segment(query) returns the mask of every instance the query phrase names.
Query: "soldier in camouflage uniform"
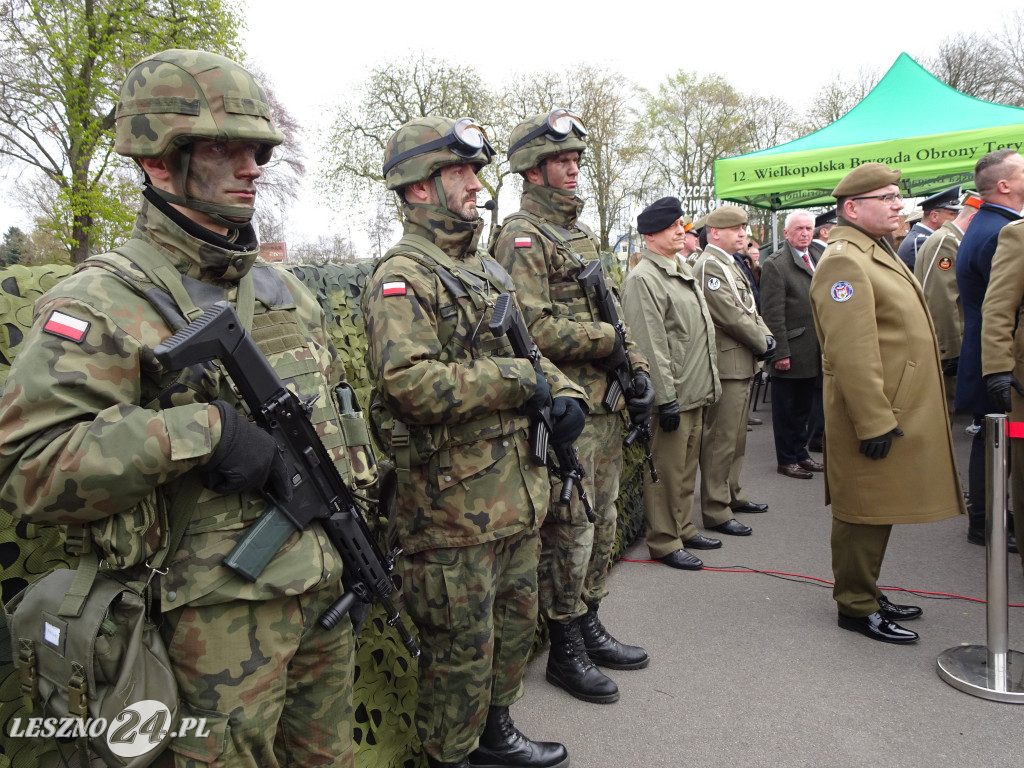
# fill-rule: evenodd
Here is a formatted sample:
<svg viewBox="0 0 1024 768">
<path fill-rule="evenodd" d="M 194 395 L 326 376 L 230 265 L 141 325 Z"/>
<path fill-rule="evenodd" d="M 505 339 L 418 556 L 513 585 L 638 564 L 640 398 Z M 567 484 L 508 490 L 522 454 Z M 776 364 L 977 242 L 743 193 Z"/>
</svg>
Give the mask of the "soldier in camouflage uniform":
<svg viewBox="0 0 1024 768">
<path fill-rule="evenodd" d="M 352 766 L 353 638 L 347 617 L 332 631 L 320 629 L 316 619 L 343 594 L 341 558 L 318 524 L 294 534 L 253 583 L 244 580 L 220 562 L 267 506 L 261 488 L 284 490 L 283 464 L 269 436 L 245 417 L 233 384 L 216 364 L 202 364 L 178 373 L 161 367 L 152 349 L 218 299 L 230 301 L 277 373 L 302 397 L 318 396 L 311 418 L 343 477 L 354 480 L 333 392 L 344 374 L 317 300 L 288 272 L 258 260 L 259 247 L 251 219 L 260 169 L 284 138 L 271 118 L 264 90 L 249 72 L 224 57 L 197 51 L 169 50 L 140 61 L 127 75 L 116 111 L 116 151 L 137 161 L 145 174 L 142 200 L 131 239 L 115 251 L 90 258 L 38 302 L 32 328 L 6 382 L 0 413 L 0 509 L 24 520 L 65 526 L 68 542 L 82 541 L 108 565 L 145 579 L 145 564 L 167 535 L 165 517 L 177 498 L 196 499 L 185 508 L 190 521 L 164 575 L 156 575 L 154 596 L 185 715 L 205 718 L 208 732 L 171 739 L 170 748 L 177 766 Z"/>
<path fill-rule="evenodd" d="M 510 170 L 524 175 L 521 210 L 506 218 L 494 246 L 494 255 L 516 281 L 529 330 L 540 350 L 586 391 L 589 411 L 584 432 L 576 444 L 585 473 L 584 486 L 594 505 L 595 522 L 589 522 L 577 496 L 568 507 L 557 502 L 562 482 L 553 482 L 551 511 L 541 531 L 542 545 L 540 581 L 541 609 L 552 634 L 546 679 L 584 701 L 608 703 L 619 699 L 618 686 L 594 665 L 626 670 L 646 667 L 650 661 L 643 648 L 621 644 L 605 630 L 598 616 L 599 603 L 608 594 L 607 575 L 616 527 L 616 506 L 622 463 L 622 411 L 627 404 L 634 419 L 646 423 L 655 397 L 645 362 L 627 333 L 624 346 L 613 325 L 599 320 L 593 293 L 579 286 L 576 278 L 590 260 L 599 258 L 599 245 L 592 233 L 577 220 L 585 202 L 575 195 L 580 157 L 585 148 L 585 129 L 578 117 L 562 108 L 522 121 L 510 134 Z M 608 387 L 607 371 L 625 364 L 627 354 L 635 367 L 633 386 L 609 411 L 602 402 Z"/>
<path fill-rule="evenodd" d="M 482 224 L 476 207 L 477 173 L 494 155 L 484 133 L 472 120 L 429 117 L 408 122 L 392 136 L 385 149 L 384 182 L 400 196 L 405 236 L 380 261 L 364 292 L 363 307 L 368 340 L 368 370 L 375 383 L 374 420 L 399 473 L 395 526 L 405 555 L 401 562 L 406 606 L 420 633 L 418 733 L 432 766 L 568 766 L 568 755 L 562 744 L 529 741 L 512 724 L 508 707 L 521 696 L 521 681 L 536 628 L 538 529 L 549 507 L 547 469 L 531 464 L 527 433 L 531 416 L 554 396 L 552 442 L 571 443 L 583 428 L 582 391 L 543 359 L 544 374 L 537 374 L 529 361 L 513 357 L 509 341 L 488 331 L 496 297 L 516 289 L 504 269 L 476 249 Z"/>
</svg>

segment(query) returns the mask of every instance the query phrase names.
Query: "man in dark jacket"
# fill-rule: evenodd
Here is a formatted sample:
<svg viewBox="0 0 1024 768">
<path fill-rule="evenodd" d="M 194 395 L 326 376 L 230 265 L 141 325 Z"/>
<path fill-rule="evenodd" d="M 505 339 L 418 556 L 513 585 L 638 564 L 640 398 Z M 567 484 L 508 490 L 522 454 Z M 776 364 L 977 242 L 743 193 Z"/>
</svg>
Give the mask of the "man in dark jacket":
<svg viewBox="0 0 1024 768">
<path fill-rule="evenodd" d="M 1000 230 L 1006 225 L 1021 218 L 1020 211 L 1024 203 L 1024 158 L 1013 149 L 1002 149 L 985 155 L 975 166 L 975 186 L 983 202 L 961 242 L 956 263 L 956 275 L 963 313 L 963 338 L 956 382 L 955 408 L 969 411 L 973 416 L 980 416 L 997 410 L 989 400 L 982 377 L 981 360 L 981 309 L 989 281 L 992 260 Z M 968 483 L 970 492 L 968 541 L 985 545 L 985 430 L 983 425 L 981 430 L 974 435 L 968 469 Z M 1011 552 L 1016 550 L 1015 542 L 1010 542 Z"/>
</svg>

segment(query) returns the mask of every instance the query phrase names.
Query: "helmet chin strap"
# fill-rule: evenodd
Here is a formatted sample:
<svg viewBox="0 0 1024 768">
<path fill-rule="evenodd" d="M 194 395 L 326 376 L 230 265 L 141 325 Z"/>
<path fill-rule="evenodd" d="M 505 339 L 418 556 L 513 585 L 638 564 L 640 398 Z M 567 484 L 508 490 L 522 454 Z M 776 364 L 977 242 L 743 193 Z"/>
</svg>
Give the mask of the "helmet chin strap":
<svg viewBox="0 0 1024 768">
<path fill-rule="evenodd" d="M 255 211 L 254 207 L 235 206 L 202 201 L 187 195 L 187 181 L 191 157 L 190 145 L 181 147 L 179 154 L 180 158 L 179 168 L 181 181 L 181 189 L 186 192 L 184 196 L 151 185 L 154 192 L 167 202 L 205 213 L 215 222 L 231 230 L 238 230 L 246 226 L 252 218 Z"/>
<path fill-rule="evenodd" d="M 447 195 L 444 189 L 441 177 L 439 171 L 433 175 L 433 177 L 438 198 L 438 206 L 450 213 L 451 212 L 447 205 Z"/>
</svg>

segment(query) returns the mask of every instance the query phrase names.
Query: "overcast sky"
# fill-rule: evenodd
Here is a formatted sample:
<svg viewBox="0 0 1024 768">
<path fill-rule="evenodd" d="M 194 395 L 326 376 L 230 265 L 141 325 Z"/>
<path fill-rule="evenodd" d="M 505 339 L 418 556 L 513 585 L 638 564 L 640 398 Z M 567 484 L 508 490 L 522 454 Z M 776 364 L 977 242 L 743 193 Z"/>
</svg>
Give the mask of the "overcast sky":
<svg viewBox="0 0 1024 768">
<path fill-rule="evenodd" d="M 354 86 L 364 81 L 370 68 L 421 51 L 457 64 L 471 64 L 489 84 L 499 85 L 509 73 L 559 69 L 586 62 L 617 70 L 644 88 L 653 88 L 680 69 L 704 75 L 716 72 L 741 91 L 781 96 L 802 113 L 818 89 L 836 76 L 855 80 L 861 71 L 885 72 L 903 50 L 922 61 L 943 39 L 958 32 L 992 32 L 1023 6 L 1020 1 L 980 0 L 970 3 L 942 0 L 925 4 L 811 2 L 804 0 L 683 3 L 613 3 L 597 0 L 561 5 L 552 3 L 399 1 L 326 3 L 321 0 L 248 0 L 246 51 L 272 82 L 278 97 L 305 127 L 311 174 L 319 172 L 315 159 L 317 134 L 328 125 L 331 107 L 346 100 Z M 309 183 L 303 200 L 286 216 L 293 241 L 336 232 L 362 241 L 360 217 L 350 222 L 320 206 Z M 12 224 L 30 228 L 30 218 L 11 207 L 11 184 L 0 181 L 0 235 Z"/>
</svg>

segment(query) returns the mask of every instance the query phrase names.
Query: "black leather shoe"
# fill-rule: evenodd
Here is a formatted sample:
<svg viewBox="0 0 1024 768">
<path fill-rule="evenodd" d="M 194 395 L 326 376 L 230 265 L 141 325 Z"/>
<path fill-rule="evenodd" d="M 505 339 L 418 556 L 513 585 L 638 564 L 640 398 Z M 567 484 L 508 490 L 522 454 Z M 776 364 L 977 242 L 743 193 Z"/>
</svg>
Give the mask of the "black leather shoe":
<svg viewBox="0 0 1024 768">
<path fill-rule="evenodd" d="M 798 464 L 802 469 L 812 472 L 824 472 L 824 465 L 820 462 L 819 462 L 809 457 L 799 461 Z"/>
<path fill-rule="evenodd" d="M 887 643 L 904 644 L 916 642 L 919 638 L 918 634 L 902 627 L 886 618 L 879 611 L 864 617 L 851 617 L 838 613 L 838 626 L 847 630 L 858 632 L 872 639 Z"/>
<path fill-rule="evenodd" d="M 588 611 L 580 620 L 580 631 L 586 652 L 591 661 L 598 666 L 620 670 L 633 670 L 647 667 L 650 660 L 646 651 L 641 647 L 624 644 L 609 634 L 598 616 L 597 607 L 588 605 Z"/>
<path fill-rule="evenodd" d="M 551 645 L 547 661 L 546 678 L 549 682 L 563 689 L 580 700 L 595 703 L 611 703 L 618 700 L 620 695 L 616 683 L 598 670 L 587 653 L 581 634 L 580 619 L 576 619 L 566 624 L 549 620 L 548 625 L 551 638 Z"/>
<path fill-rule="evenodd" d="M 684 547 L 692 549 L 707 550 L 717 549 L 722 547 L 722 540 L 707 537 L 699 533 L 688 539 L 683 540 Z"/>
<path fill-rule="evenodd" d="M 731 508 L 733 512 L 748 513 L 763 513 L 768 511 L 769 507 L 767 504 L 764 504 L 752 502 L 747 502 Z"/>
<path fill-rule="evenodd" d="M 812 472 L 803 468 L 797 464 L 791 464 L 781 465 L 777 465 L 777 473 L 795 479 L 813 479 Z"/>
<path fill-rule="evenodd" d="M 748 418 L 747 425 L 758 426 L 763 424 L 763 420 L 757 417 L 749 416 Z"/>
<path fill-rule="evenodd" d="M 674 568 L 686 570 L 701 570 L 703 567 L 703 562 L 698 558 L 682 549 L 678 549 L 662 557 L 654 558 L 655 560 Z"/>
<path fill-rule="evenodd" d="M 711 528 L 713 530 L 727 535 L 740 536 L 744 536 L 751 535 L 753 529 L 733 519 Z"/>
<path fill-rule="evenodd" d="M 516 728 L 508 712 L 508 707 L 500 707 L 490 706 L 484 730 L 480 737 L 479 748 L 468 755 L 468 764 L 474 768 L 566 768 L 569 764 L 569 756 L 564 746 L 560 743 L 531 741 Z"/>
<path fill-rule="evenodd" d="M 986 546 L 986 533 L 984 527 L 969 526 L 967 537 L 968 542 L 982 546 Z M 1007 539 L 1007 549 L 1009 553 L 1019 553 L 1017 542 L 1014 534 L 1008 532 Z"/>
<path fill-rule="evenodd" d="M 891 602 L 883 595 L 878 598 L 879 606 L 879 612 L 885 618 L 891 621 L 904 621 L 918 618 L 924 613 L 920 607 L 909 605 L 899 605 Z"/>
</svg>

